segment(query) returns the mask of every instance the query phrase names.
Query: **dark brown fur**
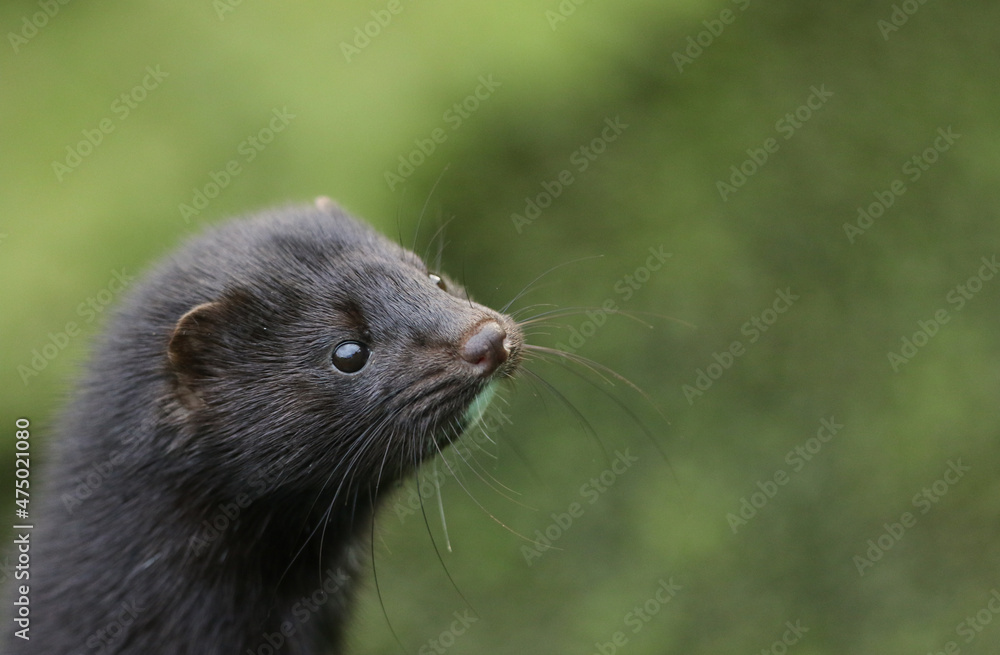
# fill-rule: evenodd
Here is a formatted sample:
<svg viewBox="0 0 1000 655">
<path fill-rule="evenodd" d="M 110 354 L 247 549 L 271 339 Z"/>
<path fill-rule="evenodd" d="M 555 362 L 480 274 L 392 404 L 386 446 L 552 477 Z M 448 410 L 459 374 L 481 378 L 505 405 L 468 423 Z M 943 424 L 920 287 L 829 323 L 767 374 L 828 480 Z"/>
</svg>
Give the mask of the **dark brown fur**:
<svg viewBox="0 0 1000 655">
<path fill-rule="evenodd" d="M 47 500 L 37 522 L 31 574 L 32 618 L 30 643 L 13 638 L 15 653 L 242 654 L 282 639 L 278 653 L 340 653 L 347 611 L 373 515 L 384 491 L 461 433 L 467 407 L 486 386 L 516 369 L 521 347 L 521 333 L 511 319 L 473 302 L 455 285 L 443 291 L 418 257 L 349 217 L 327 200 L 314 207 L 291 207 L 221 224 L 187 244 L 150 273 L 125 300 L 104 331 L 72 402 L 59 421 L 52 464 L 43 482 Z M 372 354 L 364 370 L 348 376 L 331 366 L 331 349 L 346 339 L 368 343 Z M 494 332 L 504 334 L 502 353 Z"/>
</svg>

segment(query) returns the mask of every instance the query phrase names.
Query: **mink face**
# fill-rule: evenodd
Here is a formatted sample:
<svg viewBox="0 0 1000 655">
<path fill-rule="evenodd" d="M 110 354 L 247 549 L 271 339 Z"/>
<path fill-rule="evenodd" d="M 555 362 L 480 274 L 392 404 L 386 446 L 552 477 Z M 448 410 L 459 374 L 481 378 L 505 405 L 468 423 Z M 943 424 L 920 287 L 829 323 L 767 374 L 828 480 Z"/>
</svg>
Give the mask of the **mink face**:
<svg viewBox="0 0 1000 655">
<path fill-rule="evenodd" d="M 338 652 L 361 551 L 380 497 L 391 485 L 459 436 L 496 383 L 516 371 L 524 344 L 519 327 L 509 318 L 470 300 L 462 289 L 404 249 L 324 201 L 313 207 L 291 207 L 221 224 L 183 246 L 136 285 L 112 317 L 53 436 L 53 462 L 42 481 L 46 493 L 32 552 L 32 639 L 13 652 L 76 652 L 100 644 L 105 653 L 221 653 L 254 651 L 264 637 L 293 624 L 298 632 L 284 645 L 289 653 Z M 300 598 L 317 592 L 319 561 L 338 583 L 322 610 L 302 623 Z M 116 623 L 123 607 L 138 607 L 126 630 L 106 642 L 105 628 Z"/>
<path fill-rule="evenodd" d="M 177 320 L 165 352 L 170 386 L 163 409 L 184 435 L 174 447 L 210 449 L 229 464 L 254 470 L 262 464 L 279 465 L 282 490 L 309 490 L 347 475 L 350 479 L 341 492 L 348 495 L 390 482 L 461 434 L 471 402 L 497 379 L 511 374 L 519 358 L 521 335 L 513 320 L 469 300 L 464 291 L 448 279 L 429 270 L 417 256 L 334 211 L 317 209 L 277 222 L 260 221 L 262 228 L 248 227 L 253 237 L 228 256 L 234 261 L 210 264 L 220 275 L 210 282 L 218 291 L 209 302 L 196 304 Z M 219 256 L 195 250 L 194 258 Z"/>
</svg>

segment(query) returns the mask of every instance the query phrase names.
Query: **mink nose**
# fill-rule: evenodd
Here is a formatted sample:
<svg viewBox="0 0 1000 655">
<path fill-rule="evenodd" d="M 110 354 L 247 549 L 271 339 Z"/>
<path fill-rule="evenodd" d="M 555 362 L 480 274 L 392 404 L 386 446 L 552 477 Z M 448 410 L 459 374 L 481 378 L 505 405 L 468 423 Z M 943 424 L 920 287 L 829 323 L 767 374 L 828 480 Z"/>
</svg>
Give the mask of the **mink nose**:
<svg viewBox="0 0 1000 655">
<path fill-rule="evenodd" d="M 508 359 L 509 352 L 505 342 L 507 335 L 505 331 L 499 323 L 491 320 L 484 323 L 461 344 L 460 351 L 461 358 L 474 366 L 483 377 L 491 374 Z"/>
</svg>

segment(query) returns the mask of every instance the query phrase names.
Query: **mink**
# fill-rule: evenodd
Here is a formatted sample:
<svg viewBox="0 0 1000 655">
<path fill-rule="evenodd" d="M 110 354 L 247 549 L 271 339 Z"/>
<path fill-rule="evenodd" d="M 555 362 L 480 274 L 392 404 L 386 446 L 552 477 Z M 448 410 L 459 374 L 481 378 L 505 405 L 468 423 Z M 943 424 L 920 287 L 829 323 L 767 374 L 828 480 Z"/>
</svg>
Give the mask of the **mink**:
<svg viewBox="0 0 1000 655">
<path fill-rule="evenodd" d="M 419 257 L 322 198 L 311 206 L 289 206 L 223 222 L 188 241 L 135 284 L 109 319 L 53 432 L 51 461 L 40 482 L 45 491 L 32 540 L 30 640 L 9 637 L 12 651 L 56 655 L 73 653 L 144 654 L 342 653 L 353 593 L 362 579 L 374 513 L 391 489 L 462 434 L 497 383 L 518 371 L 524 336 L 513 319 L 475 302 L 448 276 L 429 269 Z"/>
</svg>

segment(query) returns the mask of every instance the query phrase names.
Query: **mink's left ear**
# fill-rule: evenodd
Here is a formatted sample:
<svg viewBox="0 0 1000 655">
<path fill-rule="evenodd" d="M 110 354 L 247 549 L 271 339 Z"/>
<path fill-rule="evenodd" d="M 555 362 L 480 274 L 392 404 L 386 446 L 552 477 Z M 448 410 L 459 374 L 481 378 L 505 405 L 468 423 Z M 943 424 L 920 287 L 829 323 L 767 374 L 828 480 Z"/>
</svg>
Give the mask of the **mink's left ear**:
<svg viewBox="0 0 1000 655">
<path fill-rule="evenodd" d="M 252 299 L 246 291 L 232 290 L 217 300 L 197 305 L 185 313 L 176 323 L 167 348 L 168 365 L 175 377 L 175 388 L 176 398 L 185 409 L 195 411 L 204 406 L 204 390 L 214 379 L 222 377 L 225 373 L 227 346 L 236 335 L 231 334 L 234 326 L 246 324 L 252 305 Z"/>
</svg>

